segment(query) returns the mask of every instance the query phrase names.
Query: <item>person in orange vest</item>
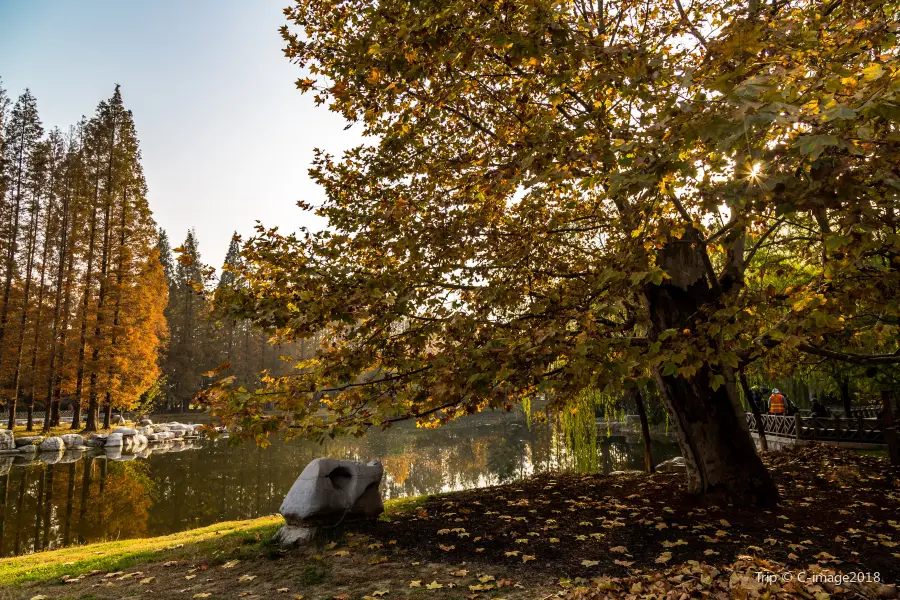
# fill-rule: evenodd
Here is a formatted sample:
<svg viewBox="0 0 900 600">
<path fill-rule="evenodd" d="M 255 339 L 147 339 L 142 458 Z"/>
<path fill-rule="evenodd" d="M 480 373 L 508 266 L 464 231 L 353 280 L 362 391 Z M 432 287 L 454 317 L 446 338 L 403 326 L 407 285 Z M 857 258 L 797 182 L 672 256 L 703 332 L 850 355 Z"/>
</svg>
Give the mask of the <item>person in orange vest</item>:
<svg viewBox="0 0 900 600">
<path fill-rule="evenodd" d="M 773 391 L 769 399 L 769 414 L 779 414 L 784 415 L 787 411 L 785 398 L 776 387 Z"/>
</svg>

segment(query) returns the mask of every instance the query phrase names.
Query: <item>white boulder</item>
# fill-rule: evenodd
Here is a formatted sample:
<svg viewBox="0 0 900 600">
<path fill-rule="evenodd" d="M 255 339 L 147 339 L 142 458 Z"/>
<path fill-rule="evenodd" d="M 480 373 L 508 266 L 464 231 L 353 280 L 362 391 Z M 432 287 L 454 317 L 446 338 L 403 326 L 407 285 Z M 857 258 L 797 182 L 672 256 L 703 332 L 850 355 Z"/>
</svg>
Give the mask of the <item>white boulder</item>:
<svg viewBox="0 0 900 600">
<path fill-rule="evenodd" d="M 686 467 L 684 458 L 679 456 L 663 462 L 655 466 L 655 472 L 685 472 Z"/>
<path fill-rule="evenodd" d="M 115 432 L 108 435 L 105 441 L 105 447 L 123 447 L 123 435 L 120 433 L 115 433 Z"/>
<path fill-rule="evenodd" d="M 65 444 L 62 438 L 54 436 L 46 439 L 40 444 L 39 449 L 42 453 L 52 453 L 50 452 L 61 453 L 65 448 Z"/>
<path fill-rule="evenodd" d="M 15 450 L 16 444 L 14 437 L 13 432 L 9 430 L 0 430 L 0 451 L 7 450 Z"/>
<path fill-rule="evenodd" d="M 60 436 L 64 443 L 66 448 L 77 448 L 85 445 L 85 441 L 82 435 L 78 434 L 71 433 L 69 434 L 65 434 Z"/>
<path fill-rule="evenodd" d="M 285 519 L 286 525 L 280 529 L 274 538 L 283 546 L 290 546 L 311 540 L 319 526 L 332 526 L 347 519 L 360 518 L 377 518 L 384 510 L 379 488 L 383 475 L 383 468 L 380 462 L 374 461 L 365 465 L 350 461 L 322 458 L 310 462 L 290 489 L 279 511 Z"/>
</svg>

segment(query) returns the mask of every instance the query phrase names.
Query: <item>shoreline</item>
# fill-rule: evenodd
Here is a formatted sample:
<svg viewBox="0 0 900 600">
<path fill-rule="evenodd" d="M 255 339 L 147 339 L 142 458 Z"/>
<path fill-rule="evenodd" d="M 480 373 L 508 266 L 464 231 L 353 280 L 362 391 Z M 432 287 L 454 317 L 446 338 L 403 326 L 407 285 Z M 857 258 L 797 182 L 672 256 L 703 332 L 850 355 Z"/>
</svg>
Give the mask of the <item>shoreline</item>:
<svg viewBox="0 0 900 600">
<path fill-rule="evenodd" d="M 192 551 L 216 551 L 218 546 L 227 547 L 234 541 L 241 542 L 247 536 L 253 536 L 253 540 L 265 544 L 285 522 L 281 515 L 275 514 L 245 520 L 225 521 L 180 532 L 158 536 L 93 542 L 80 545 L 73 545 L 14 556 L 0 558 L 0 587 L 47 580 L 92 571 L 97 569 L 115 571 L 158 560 L 183 555 Z M 437 495 L 403 498 L 384 501 L 385 511 L 381 518 L 388 519 L 399 512 L 411 510 Z"/>
<path fill-rule="evenodd" d="M 678 593 L 770 589 L 753 573 L 804 572 L 829 574 L 871 571 L 881 579 L 859 593 L 864 597 L 897 597 L 898 524 L 884 518 L 900 509 L 900 487 L 885 459 L 823 445 L 812 445 L 786 451 L 764 453 L 763 459 L 781 490 L 781 504 L 775 509 L 743 508 L 688 494 L 683 473 L 601 475 L 545 474 L 509 484 L 385 502 L 385 514 L 377 520 L 352 522 L 328 531 L 314 545 L 284 551 L 270 540 L 283 519 L 276 516 L 220 524 L 168 536 L 90 544 L 0 560 L 0 591 L 15 587 L 23 597 L 58 597 L 63 585 L 66 597 L 90 597 L 100 600 L 125 597 L 194 598 L 271 597 L 285 592 L 288 598 L 377 597 L 376 591 L 392 590 L 390 598 L 420 599 L 428 584 L 428 599 L 458 598 L 461 592 L 485 592 L 483 599 L 499 593 L 508 600 L 569 594 L 579 587 L 602 581 L 626 592 L 639 583 L 672 592 L 672 576 L 678 577 Z M 841 507 L 856 505 L 852 519 Z"/>
</svg>

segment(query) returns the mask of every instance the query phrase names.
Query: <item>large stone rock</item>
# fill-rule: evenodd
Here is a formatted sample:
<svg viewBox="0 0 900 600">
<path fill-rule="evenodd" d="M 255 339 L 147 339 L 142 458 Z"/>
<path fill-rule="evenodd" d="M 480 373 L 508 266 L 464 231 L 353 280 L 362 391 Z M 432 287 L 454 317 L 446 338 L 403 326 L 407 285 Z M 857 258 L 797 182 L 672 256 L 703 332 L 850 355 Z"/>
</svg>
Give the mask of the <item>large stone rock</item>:
<svg viewBox="0 0 900 600">
<path fill-rule="evenodd" d="M 112 431 L 112 435 L 113 434 L 134 435 L 138 433 L 137 429 L 125 427 L 118 427 Z"/>
<path fill-rule="evenodd" d="M 40 444 L 39 449 L 42 453 L 61 453 L 65 448 L 65 444 L 62 438 L 54 436 L 46 439 Z"/>
<path fill-rule="evenodd" d="M 655 472 L 684 472 L 686 469 L 684 457 L 676 457 L 658 464 L 655 468 Z"/>
<path fill-rule="evenodd" d="M 140 419 L 139 424 L 142 426 L 152 426 L 153 424 L 152 420 L 147 417 L 143 417 L 145 418 Z"/>
<path fill-rule="evenodd" d="M 15 450 L 16 446 L 15 439 L 12 431 L 8 430 L 0 430 L 0 450 Z"/>
<path fill-rule="evenodd" d="M 383 475 L 383 466 L 377 461 L 364 465 L 356 462 L 324 458 L 319 458 L 310 462 L 293 485 L 284 500 L 279 511 L 287 522 L 274 537 L 284 548 L 312 540 L 319 526 L 333 526 L 344 521 L 361 518 L 377 518 L 384 510 L 379 488 Z"/>
<path fill-rule="evenodd" d="M 111 424 L 114 425 L 125 425 L 125 418 L 120 415 L 113 415 L 111 418 Z"/>
<path fill-rule="evenodd" d="M 108 435 L 105 441 L 104 447 L 123 447 L 123 434 L 114 432 Z"/>
<path fill-rule="evenodd" d="M 103 447 L 105 444 L 109 434 L 92 433 L 86 441 L 85 444 L 90 447 Z"/>
<path fill-rule="evenodd" d="M 60 436 L 64 443 L 66 448 L 77 448 L 81 447 L 85 445 L 85 441 L 83 437 L 79 434 L 70 433 L 72 434 L 65 434 Z"/>
<path fill-rule="evenodd" d="M 28 446 L 31 445 L 33 446 L 35 445 L 39 446 L 45 439 L 41 436 L 23 436 L 15 439 L 16 447 Z"/>
</svg>

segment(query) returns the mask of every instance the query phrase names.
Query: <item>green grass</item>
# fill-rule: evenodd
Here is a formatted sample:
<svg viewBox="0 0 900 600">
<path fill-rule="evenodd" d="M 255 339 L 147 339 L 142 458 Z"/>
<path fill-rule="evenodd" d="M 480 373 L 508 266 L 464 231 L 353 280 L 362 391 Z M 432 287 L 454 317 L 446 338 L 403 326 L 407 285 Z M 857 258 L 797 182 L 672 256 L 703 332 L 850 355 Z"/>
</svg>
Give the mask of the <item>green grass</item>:
<svg viewBox="0 0 900 600">
<path fill-rule="evenodd" d="M 43 431 L 41 422 L 35 422 L 33 431 L 30 432 L 26 431 L 26 426 L 22 425 L 15 427 L 13 431 L 14 437 L 18 438 L 22 437 L 41 436 L 45 438 L 54 436 L 58 436 L 71 433 L 78 433 L 83 435 L 87 435 L 91 432 L 87 432 L 84 427 L 74 430 L 71 429 L 71 424 L 63 424 L 59 426 L 52 427 L 46 432 Z M 105 429 L 99 428 L 96 433 L 110 433 L 115 427 L 119 427 L 119 424 Z"/>
<path fill-rule="evenodd" d="M 308 586 L 321 584 L 328 578 L 329 574 L 327 567 L 325 565 L 317 563 L 314 563 L 305 565 L 301 574 L 300 575 L 300 582 L 303 584 Z"/>
<path fill-rule="evenodd" d="M 245 521 L 231 521 L 161 537 L 123 540 L 90 544 L 8 558 L 0 559 L 0 586 L 60 578 L 65 575 L 74 576 L 94 570 L 109 572 L 123 570 L 143 563 L 173 560 L 200 555 L 209 556 L 211 566 L 235 558 L 242 558 L 262 550 L 264 555 L 270 558 L 278 557 L 282 551 L 270 540 L 275 532 L 283 523 L 283 519 L 276 515 Z M 387 501 L 382 519 L 389 520 L 394 516 L 414 511 L 436 496 L 421 496 Z M 329 576 L 327 571 L 318 572 L 314 564 L 302 573 L 303 579 L 313 584 L 322 582 Z"/>
<path fill-rule="evenodd" d="M 869 450 L 857 449 L 855 451 L 863 455 L 876 457 L 881 458 L 888 458 L 888 453 L 887 449 L 873 449 Z"/>
<path fill-rule="evenodd" d="M 261 540 L 271 537 L 284 520 L 279 516 L 270 516 L 246 521 L 232 521 L 161 537 L 135 539 L 96 543 L 15 557 L 0 559 L 0 585 L 15 585 L 27 582 L 59 578 L 65 575 L 73 576 L 93 570 L 108 571 L 123 570 L 142 563 L 177 559 L 181 557 L 226 550 L 240 546 L 247 537 L 252 537 L 255 543 L 255 535 L 259 532 Z"/>
</svg>

